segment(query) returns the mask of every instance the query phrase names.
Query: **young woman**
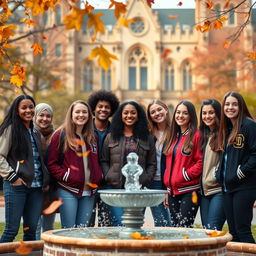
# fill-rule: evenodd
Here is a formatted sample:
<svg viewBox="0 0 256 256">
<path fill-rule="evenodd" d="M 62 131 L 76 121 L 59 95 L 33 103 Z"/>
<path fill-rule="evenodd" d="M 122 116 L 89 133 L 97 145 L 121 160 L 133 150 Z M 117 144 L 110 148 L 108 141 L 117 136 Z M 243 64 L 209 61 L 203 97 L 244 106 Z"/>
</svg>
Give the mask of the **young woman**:
<svg viewBox="0 0 256 256">
<path fill-rule="evenodd" d="M 147 126 L 147 121 L 145 112 L 139 104 L 133 101 L 122 103 L 113 117 L 111 125 L 111 130 L 104 141 L 102 161 L 102 165 L 107 188 L 124 188 L 124 177 L 121 172 L 121 168 L 126 164 L 126 157 L 130 152 L 134 152 L 139 156 L 138 163 L 143 169 L 143 173 L 141 175 L 139 180 L 143 187 L 152 185 L 151 184 L 156 171 L 156 155 L 153 136 L 149 134 Z M 113 218 L 113 225 L 118 226 L 122 225 L 121 220 L 123 209 L 118 207 L 109 207 Z"/>
<path fill-rule="evenodd" d="M 219 164 L 219 159 L 220 155 L 217 151 L 218 142 L 217 140 L 218 136 L 220 119 L 221 111 L 221 104 L 217 101 L 213 99 L 203 101 L 201 106 L 200 115 L 200 124 L 199 128 L 200 132 L 200 139 L 201 149 L 203 152 L 203 173 L 201 179 L 201 195 L 202 193 L 200 208 L 200 212 L 202 224 L 204 228 L 222 230 L 223 225 L 225 221 L 225 217 L 223 201 L 223 195 L 222 191 L 221 186 L 216 180 L 215 176 L 215 172 Z"/>
<path fill-rule="evenodd" d="M 4 180 L 4 186 L 3 186 L 5 201 L 5 228 L 0 241 L 1 243 L 13 241 L 19 230 L 21 218 L 23 217 L 24 236 L 23 240 L 36 240 L 36 229 L 42 208 L 43 196 L 43 189 L 47 190 L 49 177 L 47 170 L 44 164 L 39 131 L 33 129 L 33 118 L 35 111 L 35 103 L 32 97 L 25 95 L 19 95 L 13 102 L 3 122 L 0 127 L 0 174 Z"/>
<path fill-rule="evenodd" d="M 45 103 L 39 103 L 41 104 L 37 104 L 35 108 L 34 123 L 35 128 L 41 133 L 41 140 L 43 153 L 45 161 L 46 161 L 46 156 L 47 148 L 50 142 L 51 135 L 53 134 L 54 130 L 52 123 L 53 119 L 53 110 L 51 106 Z M 55 212 L 51 214 L 47 215 L 42 215 L 40 219 L 39 220 L 36 235 L 36 240 L 40 240 L 41 227 L 43 232 L 45 231 L 54 229 Z M 43 209 L 44 209 L 49 206 L 49 205 L 54 199 L 57 200 L 56 189 L 55 185 L 52 180 L 51 184 L 50 182 L 50 187 L 48 191 L 44 193 L 44 198 Z"/>
<path fill-rule="evenodd" d="M 163 153 L 164 143 L 169 140 L 171 121 L 169 110 L 165 103 L 157 99 L 158 100 L 154 100 L 148 105 L 147 112 L 149 127 L 150 132 L 156 139 L 155 146 L 156 150 L 157 162 L 157 170 L 152 183 L 149 188 L 152 189 L 162 189 L 167 190 L 163 182 L 163 176 L 165 169 L 165 156 Z M 158 206 L 152 207 L 151 208 L 155 226 L 171 226 L 171 219 L 169 209 L 164 207 L 163 203 Z"/>
<path fill-rule="evenodd" d="M 224 198 L 225 212 L 229 228 L 229 230 L 233 237 L 233 241 L 241 242 L 254 243 L 254 240 L 251 231 L 251 223 L 253 216 L 253 205 L 256 199 L 256 138 L 255 134 L 256 128 L 256 123 L 253 121 L 245 102 L 243 98 L 239 93 L 230 91 L 224 97 L 222 105 L 220 128 L 218 140 L 218 146 L 222 151 L 219 169 L 216 174 L 217 179 L 220 183 L 224 192 Z"/>
<path fill-rule="evenodd" d="M 166 169 L 164 175 L 164 182 L 169 192 L 168 198 L 166 198 L 165 203 L 169 208 L 171 213 L 172 221 L 173 226 L 184 227 L 192 227 L 198 208 L 200 199 L 198 192 L 200 188 L 200 178 L 202 171 L 202 153 L 200 147 L 200 139 L 199 132 L 197 129 L 197 118 L 194 106 L 190 101 L 182 101 L 176 106 L 171 125 L 170 138 L 165 147 L 164 152 L 166 155 Z"/>
<path fill-rule="evenodd" d="M 98 159 L 97 142 L 93 131 L 92 118 L 92 114 L 88 104 L 83 101 L 79 100 L 72 103 L 68 110 L 65 120 L 62 126 L 53 134 L 49 148 L 48 157 L 48 169 L 51 175 L 57 180 L 58 190 L 58 195 L 62 200 L 63 203 L 60 208 L 60 213 L 62 228 L 78 227 L 83 226 L 88 226 L 94 207 L 94 199 L 95 201 L 94 191 L 90 184 L 91 183 L 99 185 L 102 179 L 102 171 L 99 165 Z"/>
</svg>

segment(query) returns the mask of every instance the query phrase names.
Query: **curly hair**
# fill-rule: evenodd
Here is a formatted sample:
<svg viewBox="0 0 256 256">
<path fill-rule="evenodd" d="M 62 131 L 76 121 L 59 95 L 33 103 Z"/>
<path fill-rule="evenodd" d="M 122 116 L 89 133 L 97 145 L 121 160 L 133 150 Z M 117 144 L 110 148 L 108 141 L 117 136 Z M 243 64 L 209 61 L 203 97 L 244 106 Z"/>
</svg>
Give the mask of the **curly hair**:
<svg viewBox="0 0 256 256">
<path fill-rule="evenodd" d="M 146 114 L 142 106 L 141 106 L 137 103 L 133 101 L 129 101 L 120 105 L 114 115 L 111 123 L 111 127 L 110 131 L 111 135 L 115 141 L 121 140 L 119 139 L 124 136 L 124 124 L 122 120 L 122 112 L 125 106 L 127 105 L 131 105 L 135 107 L 138 115 L 138 121 L 134 124 L 133 131 L 133 137 L 136 138 L 146 141 L 148 139 L 149 133 L 147 121 Z"/>
<path fill-rule="evenodd" d="M 102 89 L 92 93 L 89 97 L 88 99 L 88 103 L 93 113 L 95 110 L 96 106 L 99 101 L 105 101 L 110 103 L 111 108 L 111 112 L 110 116 L 112 116 L 114 114 L 118 107 L 120 103 L 118 99 L 115 94 L 110 91 L 107 91 Z"/>
</svg>

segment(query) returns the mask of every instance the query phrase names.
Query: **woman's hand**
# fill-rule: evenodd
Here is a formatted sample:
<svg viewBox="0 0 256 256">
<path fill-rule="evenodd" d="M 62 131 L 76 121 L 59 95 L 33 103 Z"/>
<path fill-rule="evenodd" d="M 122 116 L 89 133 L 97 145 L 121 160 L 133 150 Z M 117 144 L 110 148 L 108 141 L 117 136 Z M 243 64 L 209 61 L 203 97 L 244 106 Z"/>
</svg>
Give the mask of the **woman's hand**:
<svg viewBox="0 0 256 256">
<path fill-rule="evenodd" d="M 14 186 L 18 186 L 23 185 L 27 186 L 26 182 L 24 181 L 22 180 L 24 179 L 19 178 L 14 182 L 11 184 Z"/>
<path fill-rule="evenodd" d="M 168 201 L 169 195 L 167 194 L 166 193 L 165 198 L 163 203 L 165 208 L 169 208 L 169 199 Z"/>
</svg>

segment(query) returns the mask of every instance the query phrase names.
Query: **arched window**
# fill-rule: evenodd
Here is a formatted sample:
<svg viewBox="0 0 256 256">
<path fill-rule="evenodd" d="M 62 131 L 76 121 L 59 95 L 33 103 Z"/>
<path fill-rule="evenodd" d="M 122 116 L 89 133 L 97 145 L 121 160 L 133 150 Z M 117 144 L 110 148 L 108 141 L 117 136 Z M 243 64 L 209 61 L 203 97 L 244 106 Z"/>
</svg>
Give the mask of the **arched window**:
<svg viewBox="0 0 256 256">
<path fill-rule="evenodd" d="M 184 62 L 184 63 L 182 67 L 183 84 L 183 89 L 184 91 L 192 89 L 192 70 L 191 65 L 189 61 L 188 61 Z"/>
<path fill-rule="evenodd" d="M 235 24 L 235 10 L 233 8 L 235 7 L 232 5 L 230 5 L 229 19 L 227 20 L 229 20 L 229 24 L 231 25 Z"/>
<path fill-rule="evenodd" d="M 168 91 L 173 91 L 175 88 L 175 73 L 174 66 L 171 60 L 167 60 L 166 64 L 165 62 L 164 73 L 164 78 L 165 90 Z"/>
<path fill-rule="evenodd" d="M 147 90 L 148 76 L 148 66 L 147 68 L 148 62 L 147 55 L 145 51 L 140 47 L 136 47 L 131 53 L 128 60 L 129 66 L 129 89 L 132 90 Z"/>
<path fill-rule="evenodd" d="M 102 89 L 109 90 L 111 89 L 111 71 L 109 68 L 106 72 L 103 68 L 101 71 L 101 81 Z"/>
<path fill-rule="evenodd" d="M 221 8 L 220 4 L 217 4 L 215 7 L 215 15 L 218 17 L 220 17 L 221 13 Z"/>
<path fill-rule="evenodd" d="M 56 9 L 55 13 L 56 11 L 56 25 L 61 25 L 61 10 L 60 6 L 57 6 Z"/>
<path fill-rule="evenodd" d="M 85 91 L 91 91 L 93 88 L 93 67 L 92 62 L 88 61 L 86 61 L 83 68 L 82 73 L 82 80 L 83 88 L 81 88 Z"/>
</svg>

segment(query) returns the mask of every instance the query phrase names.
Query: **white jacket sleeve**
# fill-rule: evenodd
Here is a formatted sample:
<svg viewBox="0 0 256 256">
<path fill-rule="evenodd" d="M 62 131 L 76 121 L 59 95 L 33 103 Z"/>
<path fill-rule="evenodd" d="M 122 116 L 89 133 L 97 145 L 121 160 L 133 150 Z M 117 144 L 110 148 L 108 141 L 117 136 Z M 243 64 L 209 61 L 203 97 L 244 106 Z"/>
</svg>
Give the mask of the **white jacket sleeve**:
<svg viewBox="0 0 256 256">
<path fill-rule="evenodd" d="M 10 173 L 14 171 L 7 161 L 7 156 L 11 147 L 11 130 L 12 130 L 11 126 L 9 126 L 0 137 L 0 176 L 1 176 L 5 179 L 7 179 L 10 174 Z"/>
</svg>

